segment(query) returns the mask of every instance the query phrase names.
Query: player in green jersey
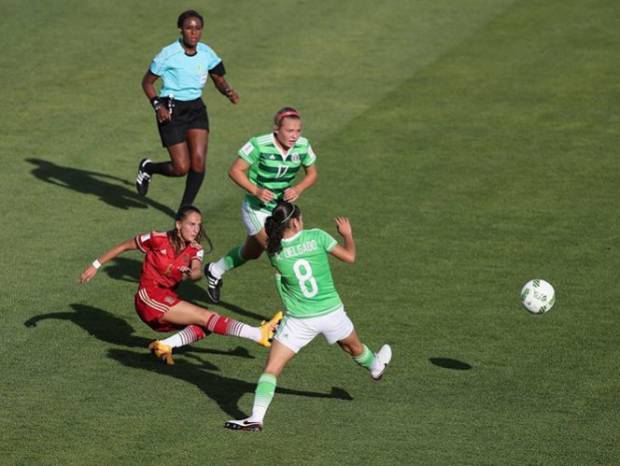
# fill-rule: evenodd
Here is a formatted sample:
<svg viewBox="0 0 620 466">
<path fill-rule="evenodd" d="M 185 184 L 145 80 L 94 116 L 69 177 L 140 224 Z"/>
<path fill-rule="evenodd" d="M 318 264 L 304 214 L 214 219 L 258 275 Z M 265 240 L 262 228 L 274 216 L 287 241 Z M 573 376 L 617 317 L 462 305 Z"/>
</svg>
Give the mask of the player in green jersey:
<svg viewBox="0 0 620 466">
<path fill-rule="evenodd" d="M 242 216 L 247 232 L 247 237 L 243 245 L 234 247 L 218 261 L 205 265 L 205 275 L 208 281 L 207 292 L 212 302 L 219 303 L 223 276 L 227 271 L 240 266 L 249 260 L 258 259 L 266 248 L 267 238 L 264 227 L 265 219 L 269 216 L 279 200 L 295 202 L 303 192 L 315 183 L 317 176 L 315 164 L 316 157 L 308 140 L 302 137 L 302 121 L 299 113 L 291 107 L 285 107 L 275 114 L 273 132 L 251 138 L 238 152 L 238 157 L 229 170 L 229 175 L 233 181 L 247 192 L 242 205 Z M 301 167 L 306 174 L 298 184 L 293 184 Z"/>
<path fill-rule="evenodd" d="M 386 344 L 375 354 L 360 340 L 351 321 L 345 311 L 333 281 L 328 261 L 328 253 L 349 264 L 355 261 L 356 249 L 349 220 L 343 217 L 336 218 L 337 228 L 345 243 L 340 245 L 332 236 L 320 229 L 305 230 L 300 210 L 297 206 L 287 202 L 280 202 L 266 221 L 268 240 L 267 252 L 276 271 L 278 290 L 287 312 L 277 331 L 263 372 L 258 381 L 252 413 L 248 419 L 226 421 L 225 427 L 233 430 L 262 431 L 264 416 L 274 396 L 277 378 L 293 356 L 319 334 L 323 334 L 329 344 L 338 343 L 343 350 L 351 355 L 356 363 L 368 369 L 373 380 L 380 380 L 392 356 L 391 347 Z"/>
</svg>

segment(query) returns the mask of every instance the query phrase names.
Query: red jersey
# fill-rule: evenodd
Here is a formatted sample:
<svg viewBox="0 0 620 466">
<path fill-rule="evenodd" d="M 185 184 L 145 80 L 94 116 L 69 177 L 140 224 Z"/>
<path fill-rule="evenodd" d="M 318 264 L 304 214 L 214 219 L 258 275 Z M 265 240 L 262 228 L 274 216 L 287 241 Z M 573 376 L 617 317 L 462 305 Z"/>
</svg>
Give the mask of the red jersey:
<svg viewBox="0 0 620 466">
<path fill-rule="evenodd" d="M 198 260 L 202 262 L 204 253 L 203 249 L 199 244 L 197 247 L 190 245 L 186 247 L 176 255 L 173 246 L 168 239 L 167 232 L 154 232 L 137 235 L 135 239 L 137 245 L 140 250 L 146 254 L 143 264 L 140 280 L 140 288 L 147 288 L 156 287 L 172 289 L 181 281 L 182 277 L 179 267 L 191 267 L 192 260 Z"/>
</svg>

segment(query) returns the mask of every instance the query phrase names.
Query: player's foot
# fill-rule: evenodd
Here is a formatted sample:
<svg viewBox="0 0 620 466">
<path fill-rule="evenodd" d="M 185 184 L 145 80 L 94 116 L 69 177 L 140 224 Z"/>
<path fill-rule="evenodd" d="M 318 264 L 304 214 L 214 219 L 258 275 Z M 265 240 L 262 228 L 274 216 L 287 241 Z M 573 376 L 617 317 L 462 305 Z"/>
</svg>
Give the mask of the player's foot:
<svg viewBox="0 0 620 466">
<path fill-rule="evenodd" d="M 137 176 L 135 186 L 136 184 L 136 189 L 139 195 L 144 197 L 147 194 L 151 177 L 151 175 L 145 171 L 145 166 L 149 163 L 151 163 L 151 159 L 145 158 L 140 161 L 138 168 Z"/>
<path fill-rule="evenodd" d="M 375 380 L 380 380 L 382 377 L 386 368 L 390 362 L 392 357 L 392 351 L 390 345 L 384 344 L 380 349 L 375 356 L 375 360 L 370 369 L 371 377 Z"/>
<path fill-rule="evenodd" d="M 261 333 L 261 339 L 258 341 L 259 345 L 263 346 L 267 348 L 271 347 L 271 342 L 275 333 L 276 329 L 283 317 L 282 311 L 278 311 L 269 321 L 263 321 L 259 329 Z"/>
<path fill-rule="evenodd" d="M 155 356 L 165 362 L 169 365 L 174 365 L 174 361 L 172 355 L 172 347 L 171 347 L 157 340 L 150 343 L 148 347 Z"/>
<path fill-rule="evenodd" d="M 225 422 L 224 427 L 232 430 L 249 431 L 254 432 L 258 432 L 262 431 L 263 426 L 261 422 L 251 421 L 247 418 L 242 420 L 230 420 Z"/>
<path fill-rule="evenodd" d="M 223 284 L 223 278 L 217 279 L 210 271 L 210 267 L 211 263 L 207 263 L 204 269 L 205 278 L 207 278 L 207 293 L 211 301 L 215 304 L 220 303 L 220 291 Z"/>
</svg>

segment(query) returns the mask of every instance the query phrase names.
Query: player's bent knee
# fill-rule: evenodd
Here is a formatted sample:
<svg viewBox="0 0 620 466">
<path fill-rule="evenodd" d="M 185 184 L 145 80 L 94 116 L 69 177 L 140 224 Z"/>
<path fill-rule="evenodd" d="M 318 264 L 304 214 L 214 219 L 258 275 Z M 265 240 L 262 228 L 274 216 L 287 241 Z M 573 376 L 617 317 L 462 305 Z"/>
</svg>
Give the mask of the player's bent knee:
<svg viewBox="0 0 620 466">
<path fill-rule="evenodd" d="M 177 165 L 173 164 L 172 171 L 174 176 L 175 176 L 179 177 L 184 176 L 188 173 L 189 169 L 189 165 Z"/>
</svg>

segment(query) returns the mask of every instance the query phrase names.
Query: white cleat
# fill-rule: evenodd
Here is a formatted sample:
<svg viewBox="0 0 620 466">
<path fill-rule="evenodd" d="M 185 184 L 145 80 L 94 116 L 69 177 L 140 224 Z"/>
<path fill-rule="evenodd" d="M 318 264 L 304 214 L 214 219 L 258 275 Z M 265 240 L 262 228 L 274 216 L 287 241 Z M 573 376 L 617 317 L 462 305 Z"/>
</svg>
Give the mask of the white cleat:
<svg viewBox="0 0 620 466">
<path fill-rule="evenodd" d="M 373 380 L 380 380 L 384 374 L 385 370 L 390 362 L 392 357 L 392 352 L 391 348 L 388 344 L 384 344 L 380 349 L 375 355 L 375 360 L 370 369 L 370 373 Z"/>
<path fill-rule="evenodd" d="M 261 422 L 251 421 L 247 418 L 242 420 L 230 420 L 225 422 L 224 427 L 228 429 L 234 430 L 245 431 L 258 432 L 262 431 L 263 426 Z"/>
</svg>

